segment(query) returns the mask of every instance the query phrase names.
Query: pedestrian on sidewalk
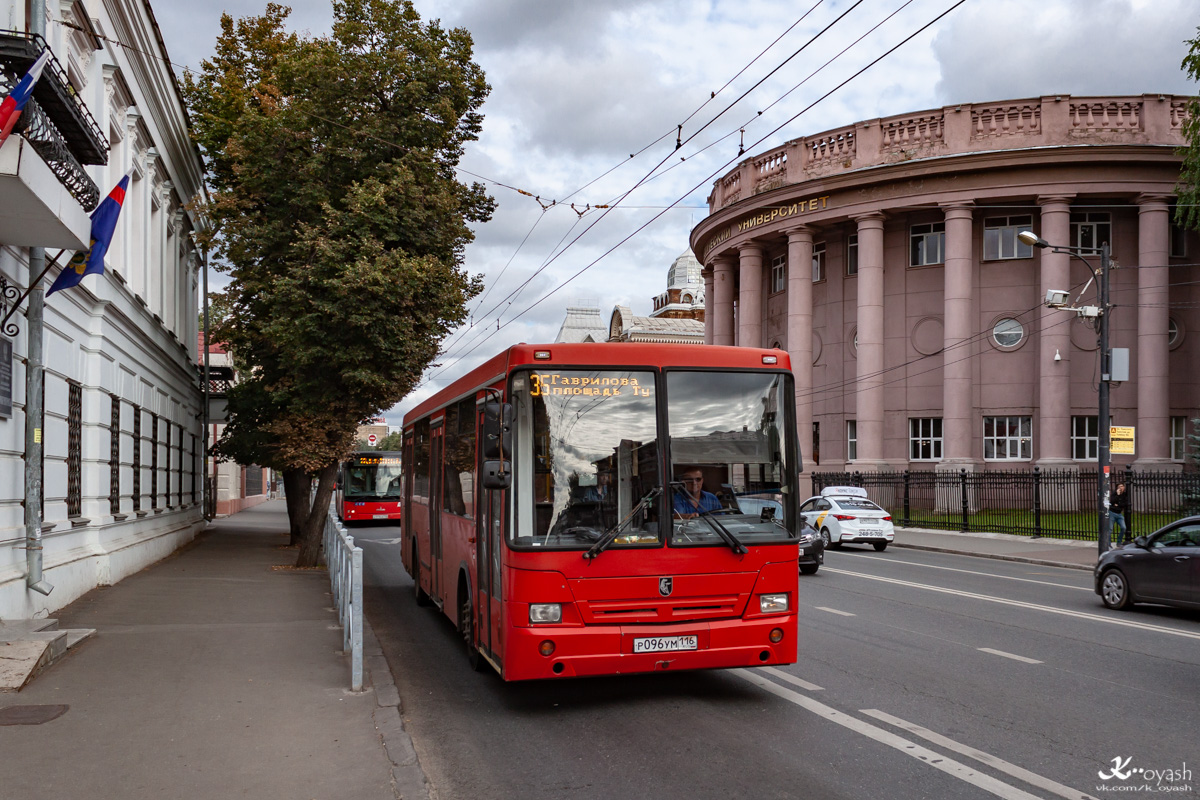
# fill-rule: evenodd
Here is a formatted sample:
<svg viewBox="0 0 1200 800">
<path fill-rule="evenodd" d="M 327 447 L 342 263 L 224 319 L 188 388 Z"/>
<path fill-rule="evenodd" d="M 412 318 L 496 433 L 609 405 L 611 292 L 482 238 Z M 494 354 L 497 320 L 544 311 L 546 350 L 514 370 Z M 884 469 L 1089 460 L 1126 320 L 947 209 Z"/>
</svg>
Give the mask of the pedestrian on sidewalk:
<svg viewBox="0 0 1200 800">
<path fill-rule="evenodd" d="M 1125 483 L 1119 482 L 1110 501 L 1110 514 L 1114 539 L 1119 531 L 1121 537 L 1119 543 L 1114 542 L 1114 546 L 1124 546 L 1130 539 L 1130 532 L 1127 517 L 1130 510 L 1129 499 Z"/>
</svg>

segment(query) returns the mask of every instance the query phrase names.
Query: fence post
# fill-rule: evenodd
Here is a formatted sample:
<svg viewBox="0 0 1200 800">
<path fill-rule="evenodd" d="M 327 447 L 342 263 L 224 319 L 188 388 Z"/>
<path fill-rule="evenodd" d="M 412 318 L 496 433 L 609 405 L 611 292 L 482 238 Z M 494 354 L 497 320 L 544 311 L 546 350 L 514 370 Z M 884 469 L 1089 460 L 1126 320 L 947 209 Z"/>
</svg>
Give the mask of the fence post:
<svg viewBox="0 0 1200 800">
<path fill-rule="evenodd" d="M 904 484 L 903 493 L 903 519 L 905 526 L 909 525 L 911 520 L 910 509 L 910 471 L 906 468 L 903 473 Z"/>
<path fill-rule="evenodd" d="M 862 473 L 856 470 L 851 477 L 851 483 L 853 486 L 862 487 L 863 483 Z"/>
<path fill-rule="evenodd" d="M 961 510 L 962 516 L 960 530 L 966 532 L 969 528 L 969 509 L 967 483 L 967 473 L 965 469 L 960 469 L 960 478 Z"/>
<path fill-rule="evenodd" d="M 1036 466 L 1033 469 L 1033 494 L 1034 530 L 1033 539 L 1041 538 L 1042 533 L 1041 516 L 1041 475 L 1040 468 Z"/>
<path fill-rule="evenodd" d="M 1126 486 L 1126 501 L 1128 509 L 1126 513 L 1127 539 L 1132 540 L 1135 536 L 1133 526 L 1134 509 L 1133 500 L 1134 474 L 1131 465 L 1125 465 L 1125 472 L 1123 481 Z"/>
</svg>

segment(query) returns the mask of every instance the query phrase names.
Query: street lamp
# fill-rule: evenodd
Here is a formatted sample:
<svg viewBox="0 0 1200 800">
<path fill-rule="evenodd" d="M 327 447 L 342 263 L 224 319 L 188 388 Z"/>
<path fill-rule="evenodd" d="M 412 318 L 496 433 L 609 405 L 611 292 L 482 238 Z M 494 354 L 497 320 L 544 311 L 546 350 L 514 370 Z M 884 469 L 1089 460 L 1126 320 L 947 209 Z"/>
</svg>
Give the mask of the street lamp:
<svg viewBox="0 0 1200 800">
<path fill-rule="evenodd" d="M 1099 274 L 1083 254 L 1094 254 L 1095 249 L 1053 245 L 1030 231 L 1021 231 L 1018 235 L 1019 241 L 1031 246 L 1076 256 L 1087 266 L 1097 284 L 1098 306 L 1071 307 L 1067 305 L 1068 292 L 1064 290 L 1049 290 L 1044 301 L 1048 307 L 1074 311 L 1078 316 L 1098 319 L 1100 362 L 1100 379 L 1098 391 L 1098 473 L 1097 506 L 1099 519 L 1098 538 L 1098 550 L 1101 555 L 1109 549 L 1111 534 L 1111 520 L 1109 509 L 1110 472 L 1111 468 L 1109 419 L 1110 413 L 1111 356 L 1109 348 L 1109 287 L 1110 247 L 1107 242 L 1102 243 L 1100 250 L 1101 261 Z"/>
</svg>

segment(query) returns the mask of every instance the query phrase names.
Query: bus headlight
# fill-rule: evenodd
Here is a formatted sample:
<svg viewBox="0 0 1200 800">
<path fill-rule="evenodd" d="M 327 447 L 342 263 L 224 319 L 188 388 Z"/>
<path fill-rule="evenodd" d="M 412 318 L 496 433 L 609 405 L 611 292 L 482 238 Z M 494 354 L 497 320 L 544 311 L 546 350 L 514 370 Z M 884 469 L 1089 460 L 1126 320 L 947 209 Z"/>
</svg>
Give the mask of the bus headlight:
<svg viewBox="0 0 1200 800">
<path fill-rule="evenodd" d="M 765 614 L 768 613 L 780 613 L 787 612 L 789 608 L 789 601 L 787 593 L 778 593 L 776 594 L 766 594 L 760 595 L 760 611 Z"/>
<path fill-rule="evenodd" d="M 561 622 L 562 616 L 562 611 L 561 604 L 557 603 L 547 603 L 539 604 L 535 603 L 530 605 L 529 610 L 529 620 L 530 624 L 552 624 Z"/>
</svg>

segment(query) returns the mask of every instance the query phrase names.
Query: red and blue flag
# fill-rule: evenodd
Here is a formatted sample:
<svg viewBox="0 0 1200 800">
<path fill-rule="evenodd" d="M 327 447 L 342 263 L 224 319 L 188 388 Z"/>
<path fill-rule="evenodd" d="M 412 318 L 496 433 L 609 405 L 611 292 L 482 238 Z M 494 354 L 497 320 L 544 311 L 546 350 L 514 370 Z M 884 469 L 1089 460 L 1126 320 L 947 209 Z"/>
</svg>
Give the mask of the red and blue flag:
<svg viewBox="0 0 1200 800">
<path fill-rule="evenodd" d="M 0 104 L 0 145 L 2 145 L 12 131 L 31 95 L 34 87 L 50 56 L 50 50 L 45 50 L 21 79 L 16 86 Z"/>
<path fill-rule="evenodd" d="M 130 180 L 128 172 L 112 190 L 91 215 L 91 243 L 89 249 L 78 251 L 60 273 L 52 286 L 47 292 L 47 296 L 58 290 L 74 287 L 79 284 L 84 276 L 103 273 L 105 255 L 115 231 L 116 225 Z"/>
</svg>

